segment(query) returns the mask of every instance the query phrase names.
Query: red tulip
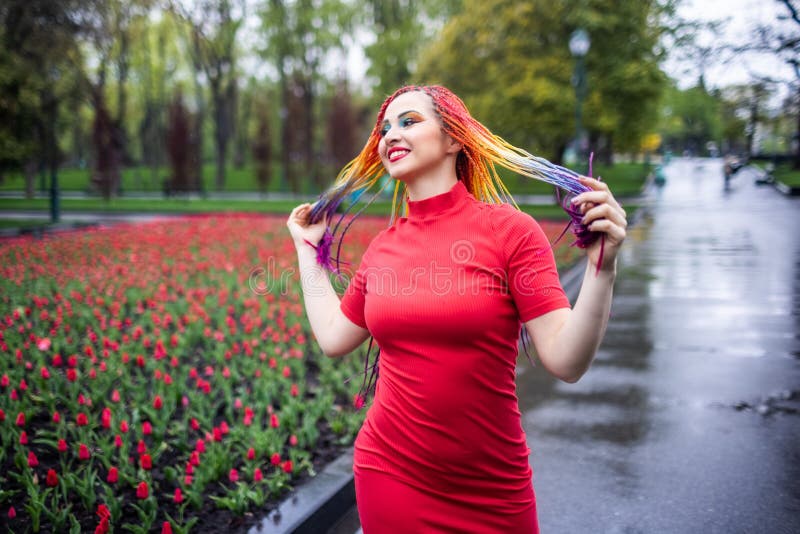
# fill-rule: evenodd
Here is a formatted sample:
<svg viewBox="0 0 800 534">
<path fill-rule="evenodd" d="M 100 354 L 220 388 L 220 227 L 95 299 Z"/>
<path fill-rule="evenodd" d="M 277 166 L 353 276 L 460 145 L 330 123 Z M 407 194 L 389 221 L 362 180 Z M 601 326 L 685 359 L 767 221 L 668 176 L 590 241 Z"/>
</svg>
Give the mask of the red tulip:
<svg viewBox="0 0 800 534">
<path fill-rule="evenodd" d="M 147 452 L 147 448 L 145 443 L 143 440 L 139 440 L 139 441 L 137 445 L 137 452 L 140 456 L 141 455 Z"/>
<path fill-rule="evenodd" d="M 79 446 L 79 459 L 82 460 L 88 460 L 90 457 L 90 451 L 88 447 L 84 444 L 81 443 Z"/>
<path fill-rule="evenodd" d="M 77 379 L 77 371 L 74 369 L 68 369 L 66 373 L 66 378 L 67 376 L 68 381 L 75 382 Z"/>
<path fill-rule="evenodd" d="M 78 426 L 84 426 L 88 425 L 88 418 L 85 413 L 80 413 L 77 415 L 77 419 L 76 421 Z"/>
<path fill-rule="evenodd" d="M 271 461 L 272 465 L 276 466 L 280 464 L 281 460 L 279 453 L 275 452 L 271 457 Z"/>
<path fill-rule="evenodd" d="M 110 519 L 111 515 L 109 508 L 104 504 L 100 503 L 102 504 L 98 504 L 97 510 L 96 513 L 101 519 Z"/>
<path fill-rule="evenodd" d="M 16 425 L 20 427 L 24 427 L 26 422 L 25 415 L 23 412 L 19 412 L 17 416 L 16 421 Z"/>
<path fill-rule="evenodd" d="M 138 484 L 136 494 L 138 499 L 147 499 L 149 495 L 148 485 L 144 480 Z"/>
<path fill-rule="evenodd" d="M 180 504 L 183 500 L 183 496 L 182 493 L 181 488 L 176 488 L 174 494 L 173 500 L 176 504 Z"/>
<path fill-rule="evenodd" d="M 145 421 L 142 425 L 142 432 L 144 435 L 148 435 L 152 434 L 152 426 L 150 422 L 149 421 Z"/>
<path fill-rule="evenodd" d="M 58 483 L 58 476 L 55 470 L 53 469 L 49 469 L 46 476 L 46 485 L 49 487 L 55 487 Z"/>
<path fill-rule="evenodd" d="M 120 401 L 120 394 L 118 390 L 116 389 L 114 390 L 113 391 L 111 397 L 112 402 L 116 403 Z"/>
<path fill-rule="evenodd" d="M 239 477 L 238 472 L 236 469 L 231 469 L 229 473 L 229 481 L 234 482 L 238 481 Z"/>
<path fill-rule="evenodd" d="M 123 433 L 127 433 L 129 429 L 129 425 L 127 421 L 126 420 L 122 420 L 120 424 L 120 431 Z"/>
<path fill-rule="evenodd" d="M 156 396 L 153 402 L 153 407 L 157 410 L 161 410 L 163 406 L 163 402 L 160 396 L 161 395 L 156 395 Z"/>
<path fill-rule="evenodd" d="M 27 460 L 28 464 L 28 466 L 32 468 L 38 466 L 39 463 L 37 458 L 34 452 L 33 451 L 29 451 Z"/>
<path fill-rule="evenodd" d="M 115 445 L 117 448 L 121 448 L 123 444 L 123 442 L 121 437 L 118 433 L 115 437 Z"/>
<path fill-rule="evenodd" d="M 10 380 L 7 374 L 3 374 L 3 375 L 0 379 L 0 387 L 4 388 L 8 386 L 10 382 Z"/>
<path fill-rule="evenodd" d="M 9 519 L 12 519 L 16 517 L 16 512 L 14 507 L 12 505 L 9 509 L 7 514 Z"/>
<path fill-rule="evenodd" d="M 291 386 L 290 391 L 291 396 L 296 397 L 297 397 L 299 393 L 299 389 L 297 384 L 295 383 L 294 382 Z"/>
<path fill-rule="evenodd" d="M 253 460 L 255 457 L 255 451 L 252 447 L 248 449 L 247 454 L 247 459 L 249 460 Z"/>
<path fill-rule="evenodd" d="M 51 342 L 49 338 L 43 338 L 39 340 L 37 344 L 37 348 L 42 351 L 48 351 L 51 346 Z"/>
<path fill-rule="evenodd" d="M 293 471 L 293 464 L 291 460 L 286 460 L 282 466 L 285 473 L 290 473 Z"/>
<path fill-rule="evenodd" d="M 296 446 L 298 443 L 298 439 L 296 435 L 292 434 L 289 439 L 289 444 L 292 446 Z"/>
<path fill-rule="evenodd" d="M 56 411 L 54 413 L 53 411 L 52 422 L 55 423 L 59 423 L 60 421 L 60 413 Z"/>
<path fill-rule="evenodd" d="M 111 466 L 109 470 L 107 477 L 107 482 L 111 484 L 117 483 L 118 481 L 118 471 L 117 467 L 116 467 Z"/>
<path fill-rule="evenodd" d="M 28 443 L 28 437 L 26 431 L 22 431 L 20 435 L 19 442 L 20 444 L 25 445 Z"/>
<path fill-rule="evenodd" d="M 143 469 L 148 470 L 152 469 L 152 460 L 150 455 L 148 454 L 143 454 L 140 458 L 140 464 Z"/>
<path fill-rule="evenodd" d="M 279 421 L 277 415 L 273 413 L 270 418 L 270 426 L 273 428 L 277 428 L 280 426 Z"/>
<path fill-rule="evenodd" d="M 110 428 L 111 424 L 111 411 L 107 406 L 103 411 L 101 415 L 101 426 L 106 429 Z"/>
<path fill-rule="evenodd" d="M 263 474 L 260 468 L 256 467 L 254 470 L 253 474 L 253 478 L 254 482 L 259 482 L 259 481 L 263 480 Z"/>
<path fill-rule="evenodd" d="M 202 453 L 206 451 L 205 441 L 202 439 L 197 439 L 195 447 L 195 449 L 198 453 Z"/>
<path fill-rule="evenodd" d="M 172 534 L 172 529 L 171 525 L 168 521 L 164 521 L 162 525 L 162 529 L 161 534 Z"/>
<path fill-rule="evenodd" d="M 65 439 L 64 440 L 63 438 L 58 440 L 57 448 L 59 452 L 63 453 L 66 452 L 68 448 Z"/>
<path fill-rule="evenodd" d="M 200 429 L 200 426 L 198 421 L 196 418 L 192 418 L 190 422 L 190 425 L 192 429 L 196 431 Z"/>
<path fill-rule="evenodd" d="M 48 369 L 47 368 L 43 366 L 40 371 L 41 377 L 44 379 L 48 379 L 50 378 L 50 374 Z"/>
</svg>

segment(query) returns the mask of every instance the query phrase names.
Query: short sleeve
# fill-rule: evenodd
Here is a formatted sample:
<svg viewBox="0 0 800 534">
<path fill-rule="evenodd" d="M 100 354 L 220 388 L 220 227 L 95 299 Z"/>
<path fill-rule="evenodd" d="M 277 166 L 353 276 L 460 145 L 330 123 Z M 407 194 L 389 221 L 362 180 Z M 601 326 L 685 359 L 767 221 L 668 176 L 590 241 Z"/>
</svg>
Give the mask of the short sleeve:
<svg viewBox="0 0 800 534">
<path fill-rule="evenodd" d="M 341 299 L 340 308 L 344 315 L 355 324 L 366 329 L 365 310 L 365 299 L 366 293 L 365 272 L 368 265 L 367 254 L 365 253 L 357 270 L 350 282 Z"/>
<path fill-rule="evenodd" d="M 506 262 L 509 290 L 519 313 L 520 321 L 525 322 L 556 309 L 571 307 L 561 285 L 552 249 L 544 232 L 539 225 L 531 216 L 507 204 L 496 207 L 493 219 L 493 226 Z"/>
</svg>

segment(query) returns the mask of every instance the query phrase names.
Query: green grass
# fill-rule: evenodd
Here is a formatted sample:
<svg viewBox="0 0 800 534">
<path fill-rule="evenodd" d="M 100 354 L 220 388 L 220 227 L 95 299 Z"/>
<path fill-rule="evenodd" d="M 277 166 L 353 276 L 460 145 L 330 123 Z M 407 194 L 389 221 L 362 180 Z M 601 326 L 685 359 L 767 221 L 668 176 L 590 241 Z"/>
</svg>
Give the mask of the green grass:
<svg viewBox="0 0 800 534">
<path fill-rule="evenodd" d="M 161 168 L 154 174 L 150 168 L 139 166 L 122 169 L 122 191 L 132 191 L 162 192 L 164 180 L 169 176 L 170 172 L 169 168 Z M 258 191 L 258 187 L 253 169 L 249 167 L 238 169 L 230 167 L 226 171 L 226 182 L 224 190 L 229 192 Z M 72 168 L 59 170 L 58 176 L 60 189 L 67 191 L 90 191 L 90 169 L 78 169 Z M 25 186 L 23 174 L 18 173 L 7 175 L 0 185 L 0 190 L 7 191 L 23 191 Z M 215 173 L 215 164 L 206 164 L 203 168 L 203 182 L 205 190 L 210 191 L 214 189 Z M 268 191 L 281 191 L 280 176 L 276 165 Z M 41 190 L 41 178 L 38 174 L 34 183 L 37 190 Z M 49 187 L 49 175 L 45 181 L 45 188 Z"/>
<path fill-rule="evenodd" d="M 800 170 L 793 170 L 790 165 L 781 166 L 777 167 L 773 173 L 774 178 L 778 181 L 783 183 L 791 187 L 800 187 Z"/>
<path fill-rule="evenodd" d="M 628 196 L 637 194 L 641 189 L 649 169 L 642 164 L 630 163 L 618 163 L 612 166 L 594 165 L 594 176 L 601 176 L 609 185 L 616 196 Z M 170 174 L 167 168 L 160 169 L 155 175 L 147 167 L 132 167 L 122 170 L 122 184 L 123 196 L 125 191 L 136 191 L 159 192 L 163 191 L 163 179 Z M 501 176 L 512 194 L 552 194 L 553 188 L 545 183 L 515 175 L 500 168 Z M 236 169 L 228 167 L 224 192 L 254 192 L 258 191 L 254 173 L 251 167 Z M 64 169 L 59 172 L 59 188 L 65 191 L 90 191 L 90 169 Z M 0 185 L 1 191 L 23 191 L 25 186 L 23 176 L 19 174 L 9 174 Z M 206 191 L 214 191 L 215 168 L 213 164 L 206 164 L 203 169 L 203 182 Z M 279 170 L 276 164 L 268 191 L 277 192 L 281 190 Z M 36 188 L 40 190 L 40 179 L 37 175 Z M 307 190 L 303 193 L 314 195 L 313 191 Z"/>
<path fill-rule="evenodd" d="M 43 219 L 4 219 L 0 218 L 0 229 L 17 228 L 29 228 L 50 226 L 50 221 Z"/>
</svg>

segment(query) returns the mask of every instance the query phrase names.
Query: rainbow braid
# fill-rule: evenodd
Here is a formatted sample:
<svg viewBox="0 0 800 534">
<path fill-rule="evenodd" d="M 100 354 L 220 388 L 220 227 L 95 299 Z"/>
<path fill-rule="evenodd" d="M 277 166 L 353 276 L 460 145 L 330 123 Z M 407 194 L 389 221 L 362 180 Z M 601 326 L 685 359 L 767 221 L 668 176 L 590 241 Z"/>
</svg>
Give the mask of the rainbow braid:
<svg viewBox="0 0 800 534">
<path fill-rule="evenodd" d="M 413 91 L 421 91 L 430 96 L 435 110 L 447 134 L 464 147 L 457 156 L 456 167 L 457 176 L 476 199 L 489 203 L 516 203 L 498 175 L 495 166 L 499 165 L 516 173 L 551 184 L 564 193 L 558 195 L 560 204 L 570 217 L 570 224 L 575 238 L 574 245 L 586 249 L 601 235 L 590 230 L 581 223 L 582 214 L 569 203 L 572 197 L 590 189 L 578 180 L 578 173 L 517 148 L 491 132 L 482 124 L 472 117 L 461 99 L 443 86 L 407 86 L 399 89 L 382 103 L 374 127 L 366 144 L 358 156 L 342 169 L 330 189 L 321 195 L 311 211 L 311 224 L 325 219 L 329 221 L 325 236 L 317 247 L 318 262 L 332 271 L 339 273 L 342 238 L 353 221 L 382 191 L 376 192 L 348 223 L 344 224 L 345 217 L 353 209 L 355 202 L 348 205 L 335 224 L 331 224 L 340 205 L 354 192 L 370 190 L 386 172 L 378 154 L 381 127 L 387 106 L 399 95 Z M 391 221 L 393 221 L 403 206 L 407 212 L 407 196 L 404 190 L 400 196 L 400 181 L 395 184 Z M 331 253 L 334 242 L 338 242 L 335 255 Z"/>
</svg>

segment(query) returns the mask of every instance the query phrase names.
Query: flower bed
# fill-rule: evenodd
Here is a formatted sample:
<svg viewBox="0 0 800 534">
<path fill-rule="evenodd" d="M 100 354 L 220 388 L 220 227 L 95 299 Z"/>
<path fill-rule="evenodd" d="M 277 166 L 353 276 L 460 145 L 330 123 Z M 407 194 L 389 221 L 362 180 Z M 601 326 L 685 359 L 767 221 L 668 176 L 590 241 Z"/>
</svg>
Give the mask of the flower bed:
<svg viewBox="0 0 800 534">
<path fill-rule="evenodd" d="M 244 216 L 203 216 L 75 232 L 44 239 L 23 238 L 0 242 L 0 295 L 3 305 L 0 315 L 0 528 L 16 532 L 187 532 L 200 521 L 205 531 L 242 529 L 277 504 L 283 494 L 351 444 L 365 413 L 354 408 L 354 399 L 362 382 L 364 350 L 334 361 L 323 356 L 315 344 L 304 317 L 294 251 L 282 217 Z M 344 258 L 352 268 L 373 235 L 386 226 L 385 218 L 364 218 L 349 231 Z M 551 238 L 560 232 L 564 223 L 542 224 Z M 556 253 L 561 258 L 575 253 L 564 245 Z"/>
</svg>

